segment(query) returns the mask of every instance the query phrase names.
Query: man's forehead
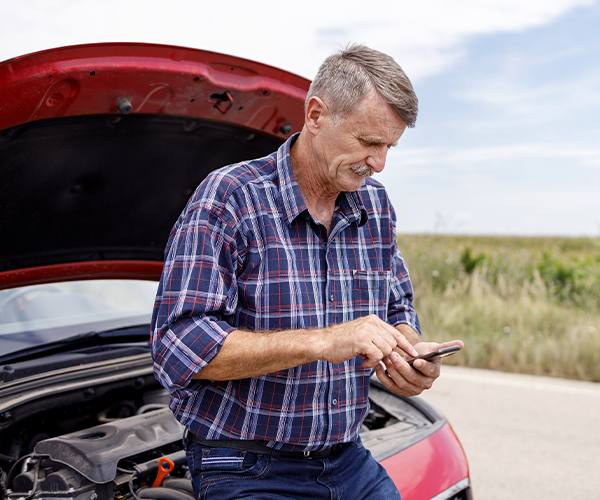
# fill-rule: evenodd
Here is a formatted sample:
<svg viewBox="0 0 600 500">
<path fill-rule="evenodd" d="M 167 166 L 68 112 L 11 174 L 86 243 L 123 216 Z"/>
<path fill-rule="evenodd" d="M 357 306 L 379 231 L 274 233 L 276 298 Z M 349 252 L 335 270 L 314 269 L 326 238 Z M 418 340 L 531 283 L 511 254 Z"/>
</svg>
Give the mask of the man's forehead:
<svg viewBox="0 0 600 500">
<path fill-rule="evenodd" d="M 406 127 L 406 122 L 399 116 L 391 105 L 386 102 L 376 92 L 370 92 L 364 99 L 360 101 L 356 108 L 347 117 L 368 117 L 374 119 L 380 119 L 398 123 L 401 129 L 402 128 Z"/>
</svg>

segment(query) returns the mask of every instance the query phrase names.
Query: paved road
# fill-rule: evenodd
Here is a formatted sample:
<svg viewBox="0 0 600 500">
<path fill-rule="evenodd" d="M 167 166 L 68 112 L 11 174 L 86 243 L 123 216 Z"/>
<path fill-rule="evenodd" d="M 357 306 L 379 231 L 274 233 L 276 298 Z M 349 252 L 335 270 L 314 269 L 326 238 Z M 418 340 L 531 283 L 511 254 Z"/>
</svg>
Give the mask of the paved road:
<svg viewBox="0 0 600 500">
<path fill-rule="evenodd" d="M 440 377 L 432 389 L 421 396 L 445 414 L 461 440 L 469 461 L 475 500 L 562 500 L 569 499 L 592 500 L 600 499 L 600 384 L 455 367 L 444 366 Z"/>
</svg>

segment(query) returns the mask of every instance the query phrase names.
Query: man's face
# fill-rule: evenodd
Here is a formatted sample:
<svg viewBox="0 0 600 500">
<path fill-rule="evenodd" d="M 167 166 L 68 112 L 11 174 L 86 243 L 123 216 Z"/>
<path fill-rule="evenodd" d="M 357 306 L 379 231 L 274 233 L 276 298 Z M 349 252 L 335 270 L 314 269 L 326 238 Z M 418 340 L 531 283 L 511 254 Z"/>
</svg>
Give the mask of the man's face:
<svg viewBox="0 0 600 500">
<path fill-rule="evenodd" d="M 372 91 L 348 117 L 337 122 L 329 115 L 323 118 L 322 126 L 317 138 L 319 155 L 322 167 L 322 180 L 332 192 L 355 191 L 361 187 L 366 176 L 381 172 L 384 168 L 388 150 L 396 144 L 408 126 L 376 93 Z"/>
</svg>

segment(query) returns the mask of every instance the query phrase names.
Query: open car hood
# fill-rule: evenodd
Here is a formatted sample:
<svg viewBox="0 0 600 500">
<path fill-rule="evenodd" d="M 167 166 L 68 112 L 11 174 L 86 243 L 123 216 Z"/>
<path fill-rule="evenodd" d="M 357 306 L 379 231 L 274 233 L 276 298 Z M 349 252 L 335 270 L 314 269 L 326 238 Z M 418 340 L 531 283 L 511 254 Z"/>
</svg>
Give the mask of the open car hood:
<svg viewBox="0 0 600 500">
<path fill-rule="evenodd" d="M 303 123 L 303 103 L 310 81 L 273 67 L 222 54 L 172 46 L 129 43 L 106 43 L 59 48 L 0 62 L 0 166 L 0 288 L 84 278 L 125 278 L 158 279 L 162 268 L 163 252 L 170 230 L 195 187 L 214 169 L 241 160 L 263 156 L 275 150 L 290 134 L 300 130 Z"/>
</svg>

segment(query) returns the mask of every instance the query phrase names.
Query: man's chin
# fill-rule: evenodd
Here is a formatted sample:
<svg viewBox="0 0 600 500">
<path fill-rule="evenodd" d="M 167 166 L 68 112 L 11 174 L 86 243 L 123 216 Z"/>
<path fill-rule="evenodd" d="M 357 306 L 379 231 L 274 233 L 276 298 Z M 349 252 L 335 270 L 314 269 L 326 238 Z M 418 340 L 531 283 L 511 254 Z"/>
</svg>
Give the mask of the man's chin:
<svg viewBox="0 0 600 500">
<path fill-rule="evenodd" d="M 356 191 L 360 189 L 364 183 L 366 179 L 365 177 L 354 174 L 350 180 L 349 178 L 349 181 L 345 183 L 347 187 L 348 188 L 344 191 Z"/>
</svg>

